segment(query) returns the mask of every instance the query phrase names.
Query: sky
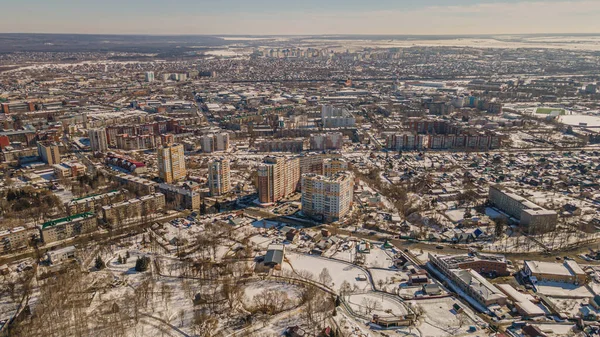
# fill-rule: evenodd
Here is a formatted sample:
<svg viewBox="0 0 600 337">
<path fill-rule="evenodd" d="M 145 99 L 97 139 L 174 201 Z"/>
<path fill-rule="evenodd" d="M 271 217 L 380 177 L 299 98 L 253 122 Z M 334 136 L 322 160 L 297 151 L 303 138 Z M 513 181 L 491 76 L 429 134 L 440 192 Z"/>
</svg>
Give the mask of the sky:
<svg viewBox="0 0 600 337">
<path fill-rule="evenodd" d="M 368 0 L 139 0 L 0 0 L 0 6 L 3 14 L 0 20 L 0 33 L 70 33 L 93 34 L 153 34 L 263 35 L 369 34 L 426 35 L 455 34 L 521 34 L 544 33 L 600 33 L 600 0 L 592 0 Z"/>
</svg>

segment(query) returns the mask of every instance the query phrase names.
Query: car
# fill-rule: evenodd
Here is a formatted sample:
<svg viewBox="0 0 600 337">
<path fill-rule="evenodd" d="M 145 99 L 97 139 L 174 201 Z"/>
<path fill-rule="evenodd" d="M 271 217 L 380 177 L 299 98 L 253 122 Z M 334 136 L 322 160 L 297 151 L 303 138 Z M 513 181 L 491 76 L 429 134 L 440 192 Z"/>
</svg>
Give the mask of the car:
<svg viewBox="0 0 600 337">
<path fill-rule="evenodd" d="M 444 249 L 444 246 L 438 245 L 437 244 L 436 249 L 441 249 L 439 250 Z"/>
</svg>

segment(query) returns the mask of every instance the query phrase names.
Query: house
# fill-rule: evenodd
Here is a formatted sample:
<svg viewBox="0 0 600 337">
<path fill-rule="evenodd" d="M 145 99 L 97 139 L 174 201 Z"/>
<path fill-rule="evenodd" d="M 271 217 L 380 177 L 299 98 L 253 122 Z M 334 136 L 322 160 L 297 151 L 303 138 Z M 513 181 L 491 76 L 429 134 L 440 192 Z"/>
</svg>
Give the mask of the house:
<svg viewBox="0 0 600 337">
<path fill-rule="evenodd" d="M 586 305 L 580 307 L 579 312 L 581 319 L 582 319 L 586 321 L 598 321 L 600 318 L 600 312 L 596 309 L 588 305 Z"/>
<path fill-rule="evenodd" d="M 288 233 L 285 233 L 286 240 L 292 243 L 296 243 L 299 239 L 300 237 L 300 233 L 297 229 L 293 228 L 290 230 L 286 232 Z"/>
<path fill-rule="evenodd" d="M 525 325 L 522 329 L 523 333 L 524 336 L 535 337 L 547 337 L 547 334 L 542 331 L 540 327 L 531 325 L 527 324 L 529 325 Z"/>
<path fill-rule="evenodd" d="M 594 297 L 590 299 L 589 304 L 594 308 L 597 310 L 600 310 L 600 295 L 595 295 Z"/>
<path fill-rule="evenodd" d="M 429 279 L 426 273 L 422 273 L 424 274 L 418 274 L 410 275 L 409 277 L 408 284 L 412 286 L 412 285 L 427 284 L 429 281 Z"/>
<path fill-rule="evenodd" d="M 271 244 L 273 245 L 269 245 L 264 259 L 264 265 L 277 269 L 280 269 L 284 258 L 284 245 Z"/>
<path fill-rule="evenodd" d="M 441 288 L 436 284 L 423 284 L 422 288 L 422 292 L 427 295 L 433 295 L 433 296 L 441 294 Z"/>
<path fill-rule="evenodd" d="M 303 329 L 296 325 L 296 326 L 289 327 L 285 330 L 284 335 L 284 336 L 289 337 L 302 337 L 306 336 L 305 332 Z"/>
<path fill-rule="evenodd" d="M 69 246 L 64 248 L 63 248 L 53 251 L 46 253 L 47 259 L 51 264 L 57 264 L 67 259 L 74 258 L 75 256 L 75 252 L 76 250 L 74 246 Z"/>
</svg>

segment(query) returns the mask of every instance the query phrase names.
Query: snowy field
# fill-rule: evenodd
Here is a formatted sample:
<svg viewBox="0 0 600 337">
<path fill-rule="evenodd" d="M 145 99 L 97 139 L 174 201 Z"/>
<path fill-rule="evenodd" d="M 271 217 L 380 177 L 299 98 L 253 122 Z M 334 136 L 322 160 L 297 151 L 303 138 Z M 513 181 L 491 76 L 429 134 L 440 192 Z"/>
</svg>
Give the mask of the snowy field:
<svg viewBox="0 0 600 337">
<path fill-rule="evenodd" d="M 384 296 L 377 293 L 369 292 L 371 293 L 359 294 L 353 294 L 345 297 L 346 303 L 351 307 L 354 312 L 367 316 L 376 314 L 382 317 L 389 317 L 402 316 L 408 314 L 407 308 L 401 303 L 399 298 L 396 300 L 389 296 Z"/>
<path fill-rule="evenodd" d="M 411 302 L 412 307 L 423 313 L 417 327 L 422 337 L 437 337 L 459 335 L 466 335 L 470 325 L 480 326 L 485 323 L 473 313 L 470 309 L 466 308 L 455 299 L 450 297 L 445 298 L 414 301 Z M 452 306 L 458 302 L 464 309 L 464 313 L 457 313 Z M 473 335 L 481 335 L 481 331 L 479 331 Z"/>
<path fill-rule="evenodd" d="M 339 292 L 341 286 L 344 281 L 347 281 L 351 287 L 360 290 L 371 290 L 371 284 L 367 281 L 358 281 L 359 275 L 366 275 L 365 271 L 353 265 L 329 259 L 306 255 L 301 255 L 293 253 L 287 253 L 286 258 L 290 264 L 284 263 L 283 270 L 290 271 L 298 273 L 302 271 L 307 272 L 312 274 L 314 280 L 318 280 L 318 275 L 326 268 L 332 279 L 332 283 L 327 286 Z"/>
</svg>

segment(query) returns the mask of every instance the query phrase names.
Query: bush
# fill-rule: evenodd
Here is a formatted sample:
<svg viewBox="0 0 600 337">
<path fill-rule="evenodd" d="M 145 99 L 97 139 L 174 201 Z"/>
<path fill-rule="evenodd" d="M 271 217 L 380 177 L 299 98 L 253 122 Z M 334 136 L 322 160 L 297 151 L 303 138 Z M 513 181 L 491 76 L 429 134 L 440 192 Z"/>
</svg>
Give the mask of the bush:
<svg viewBox="0 0 600 337">
<path fill-rule="evenodd" d="M 136 261 L 135 270 L 139 272 L 143 272 L 147 270 L 148 270 L 150 263 L 150 258 L 146 256 L 144 256 L 142 257 L 137 259 Z"/>
</svg>

